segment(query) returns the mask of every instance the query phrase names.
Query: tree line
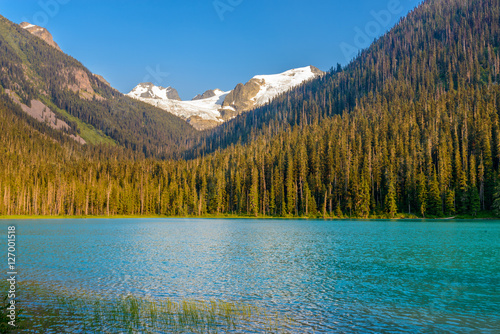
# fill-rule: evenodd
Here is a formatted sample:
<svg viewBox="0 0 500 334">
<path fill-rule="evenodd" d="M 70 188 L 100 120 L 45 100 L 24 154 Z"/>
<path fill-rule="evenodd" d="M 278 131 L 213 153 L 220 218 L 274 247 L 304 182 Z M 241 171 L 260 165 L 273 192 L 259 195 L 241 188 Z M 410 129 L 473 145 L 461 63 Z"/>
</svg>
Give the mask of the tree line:
<svg viewBox="0 0 500 334">
<path fill-rule="evenodd" d="M 178 154 L 176 159 L 157 159 L 167 153 L 160 149 L 153 154 L 155 143 L 149 140 L 147 147 L 132 145 L 89 145 L 82 147 L 39 125 L 34 126 L 12 105 L 0 98 L 0 144 L 0 215 L 148 215 L 193 216 L 233 214 L 256 216 L 364 217 L 375 216 L 394 217 L 401 213 L 425 217 L 451 216 L 500 209 L 500 189 L 497 185 L 500 160 L 500 56 L 500 4 L 495 0 L 452 1 L 430 0 L 420 6 L 344 68 L 339 67 L 325 76 L 285 93 L 267 105 L 240 116 L 216 129 L 192 137 L 188 134 L 178 139 L 179 147 L 166 150 Z M 54 92 L 62 108 L 70 109 L 86 103 Z"/>
<path fill-rule="evenodd" d="M 496 84 L 479 90 L 471 89 L 449 92 L 439 97 L 423 96 L 412 104 L 390 105 L 382 95 L 403 94 L 396 87 L 377 96 L 370 95 L 360 101 L 354 112 L 329 118 L 318 124 L 290 128 L 272 137 L 261 135 L 247 145 L 238 144 L 206 156 L 190 160 L 174 160 L 162 161 L 146 159 L 112 158 L 107 152 L 97 159 L 94 154 L 75 153 L 70 155 L 56 143 L 48 143 L 41 148 L 39 137 L 18 133 L 25 137 L 12 140 L 13 136 L 2 130 L 2 140 L 10 150 L 1 154 L 0 192 L 3 196 L 0 206 L 0 214 L 19 215 L 185 215 L 230 214 L 285 216 L 346 216 L 367 217 L 373 215 L 394 217 L 398 212 L 420 216 L 450 216 L 459 213 L 475 214 L 492 208 L 500 156 L 500 89 Z"/>
</svg>

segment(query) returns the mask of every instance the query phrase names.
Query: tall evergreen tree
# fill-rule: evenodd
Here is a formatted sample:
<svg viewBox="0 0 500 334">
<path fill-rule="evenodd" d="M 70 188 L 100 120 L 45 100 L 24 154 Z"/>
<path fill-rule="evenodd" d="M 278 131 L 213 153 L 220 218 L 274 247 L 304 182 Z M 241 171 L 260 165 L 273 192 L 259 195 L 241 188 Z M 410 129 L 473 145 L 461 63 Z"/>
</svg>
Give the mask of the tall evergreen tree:
<svg viewBox="0 0 500 334">
<path fill-rule="evenodd" d="M 428 206 L 427 212 L 432 215 L 439 216 L 443 215 L 442 206 L 442 201 L 439 189 L 439 183 L 438 183 L 435 171 L 433 171 L 433 177 L 431 181 L 430 182 L 428 196 L 427 204 Z"/>
<path fill-rule="evenodd" d="M 396 192 L 394 179 L 395 178 L 391 177 L 389 179 L 388 192 L 385 199 L 385 204 L 386 212 L 388 213 L 389 217 L 393 218 L 396 215 L 397 211 L 396 196 Z"/>
</svg>

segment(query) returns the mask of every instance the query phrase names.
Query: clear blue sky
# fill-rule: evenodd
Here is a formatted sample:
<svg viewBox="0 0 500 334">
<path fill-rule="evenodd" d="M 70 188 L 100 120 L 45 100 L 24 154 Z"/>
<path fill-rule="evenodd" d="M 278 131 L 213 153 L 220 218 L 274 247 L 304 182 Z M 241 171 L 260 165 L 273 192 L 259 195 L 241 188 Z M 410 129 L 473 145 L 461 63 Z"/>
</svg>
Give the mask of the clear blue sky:
<svg viewBox="0 0 500 334">
<path fill-rule="evenodd" d="M 366 47 L 374 36 L 382 34 L 393 26 L 403 16 L 419 3 L 414 0 L 353 0 L 348 2 L 325 0 L 169 0 L 116 1 L 95 0 L 0 0 L 0 14 L 17 23 L 26 21 L 46 27 L 63 50 L 80 61 L 92 71 L 105 77 L 115 88 L 125 93 L 144 80 L 176 88 L 183 99 L 190 99 L 197 94 L 215 88 L 230 90 L 239 82 L 245 82 L 256 74 L 275 74 L 292 68 L 313 65 L 325 71 L 337 63 L 346 64 L 355 49 Z"/>
</svg>

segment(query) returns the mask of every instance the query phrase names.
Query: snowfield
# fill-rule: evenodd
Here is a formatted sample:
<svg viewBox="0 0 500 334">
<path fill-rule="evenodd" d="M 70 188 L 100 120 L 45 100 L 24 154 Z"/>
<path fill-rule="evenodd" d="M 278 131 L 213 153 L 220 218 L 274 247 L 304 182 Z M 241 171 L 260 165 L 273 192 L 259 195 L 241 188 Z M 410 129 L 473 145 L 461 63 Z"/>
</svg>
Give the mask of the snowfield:
<svg viewBox="0 0 500 334">
<path fill-rule="evenodd" d="M 215 96 L 208 98 L 191 101 L 180 101 L 168 98 L 168 93 L 173 90 L 170 86 L 166 88 L 144 84 L 138 84 L 127 96 L 137 99 L 167 111 L 175 115 L 188 120 L 195 117 L 208 121 L 216 122 L 214 126 L 223 122 L 220 110 L 236 110 L 231 106 L 221 107 L 226 97 L 231 91 L 214 90 Z M 318 76 L 320 74 L 314 72 L 311 66 L 294 69 L 279 74 L 269 75 L 260 75 L 253 77 L 262 83 L 260 90 L 251 100 L 255 107 L 261 106 L 269 102 L 277 96 L 301 84 Z M 143 97 L 145 95 L 150 97 Z"/>
<path fill-rule="evenodd" d="M 219 90 L 215 90 L 215 96 L 204 99 L 192 101 L 179 101 L 170 99 L 165 95 L 170 87 L 162 90 L 155 86 L 152 89 L 153 96 L 150 98 L 144 98 L 140 96 L 149 90 L 139 85 L 131 92 L 127 95 L 131 97 L 155 106 L 182 118 L 187 119 L 196 116 L 209 121 L 223 122 L 219 111 L 226 96 L 231 91 L 225 92 Z"/>
<path fill-rule="evenodd" d="M 259 92 L 253 99 L 256 103 L 256 106 L 261 106 L 271 101 L 275 97 L 301 84 L 306 81 L 313 79 L 317 76 L 312 70 L 310 66 L 294 69 L 279 74 L 271 75 L 258 75 L 253 78 L 259 80 L 264 80 L 264 84 L 261 88 Z"/>
</svg>

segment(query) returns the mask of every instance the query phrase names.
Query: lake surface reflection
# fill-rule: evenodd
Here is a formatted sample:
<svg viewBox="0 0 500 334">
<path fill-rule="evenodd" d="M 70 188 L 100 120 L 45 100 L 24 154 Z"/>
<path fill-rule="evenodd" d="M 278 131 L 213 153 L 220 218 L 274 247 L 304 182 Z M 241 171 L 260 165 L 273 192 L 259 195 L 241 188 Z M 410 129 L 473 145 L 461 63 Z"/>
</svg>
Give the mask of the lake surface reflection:
<svg viewBox="0 0 500 334">
<path fill-rule="evenodd" d="M 148 296 L 155 299 L 217 299 L 248 303 L 287 315 L 299 322 L 302 333 L 315 332 L 448 331 L 465 332 L 475 330 L 494 332 L 500 330 L 500 221 L 317 221 L 295 220 L 135 219 L 93 220 L 49 220 L 1 221 L 4 231 L 10 223 L 17 226 L 18 264 L 21 281 L 33 281 L 49 287 L 61 287 L 99 294 Z"/>
</svg>

